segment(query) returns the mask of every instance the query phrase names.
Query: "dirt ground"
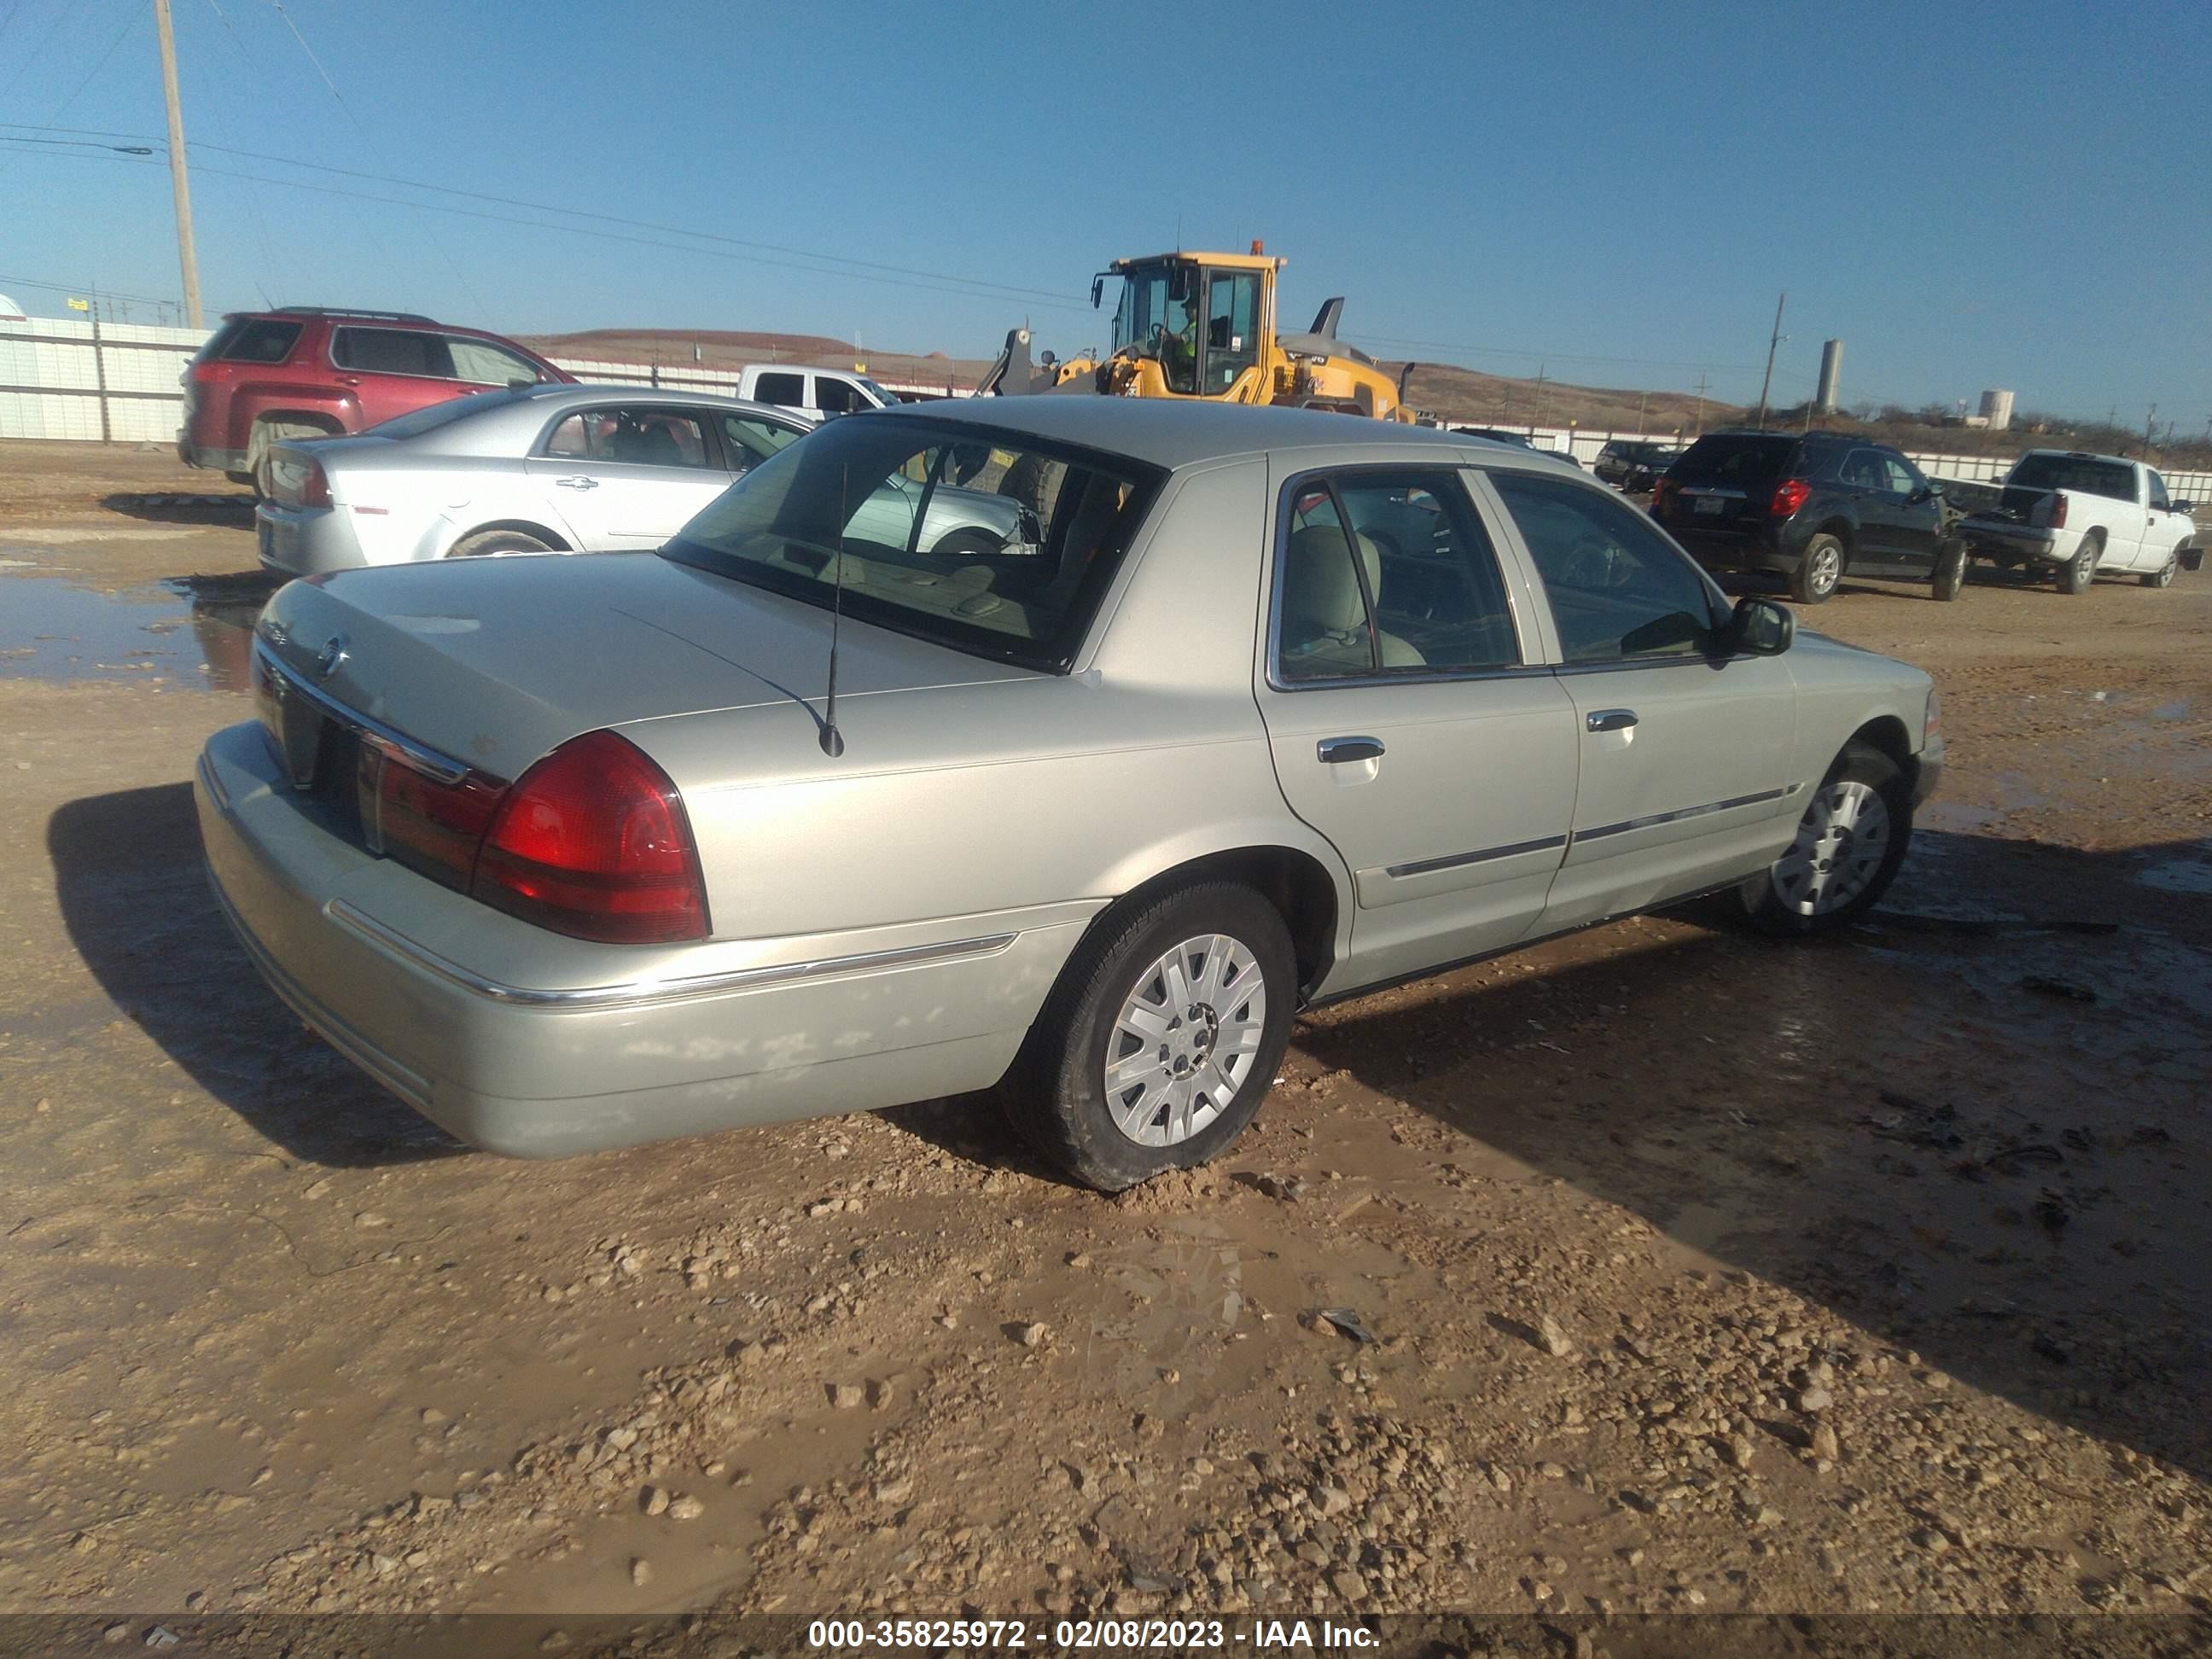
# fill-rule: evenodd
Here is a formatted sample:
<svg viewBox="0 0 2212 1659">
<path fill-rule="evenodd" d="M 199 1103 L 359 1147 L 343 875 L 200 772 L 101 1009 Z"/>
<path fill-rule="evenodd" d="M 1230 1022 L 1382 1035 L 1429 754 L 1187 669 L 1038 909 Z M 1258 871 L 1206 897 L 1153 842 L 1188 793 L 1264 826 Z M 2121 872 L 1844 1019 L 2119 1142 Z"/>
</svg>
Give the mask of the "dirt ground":
<svg viewBox="0 0 2212 1659">
<path fill-rule="evenodd" d="M 2204 1612 L 2212 1592 L 2211 1215 L 2212 574 L 2160 592 L 2106 580 L 2083 598 L 1981 579 L 1950 606 L 1902 585 L 1851 583 L 1807 623 L 1929 668 L 1942 686 L 1950 768 L 1893 896 L 1868 927 L 1813 949 L 1753 940 L 1698 911 L 1618 924 L 1305 1018 L 1258 1125 L 1218 1168 L 1106 1200 L 1055 1181 L 968 1100 L 545 1164 L 465 1152 L 307 1034 L 255 978 L 205 892 L 185 780 L 202 738 L 248 713 L 238 689 L 258 584 L 243 497 L 153 453 L 15 443 L 0 462 L 0 1610 L 184 1617 L 260 1610 L 971 1612 Z"/>
</svg>

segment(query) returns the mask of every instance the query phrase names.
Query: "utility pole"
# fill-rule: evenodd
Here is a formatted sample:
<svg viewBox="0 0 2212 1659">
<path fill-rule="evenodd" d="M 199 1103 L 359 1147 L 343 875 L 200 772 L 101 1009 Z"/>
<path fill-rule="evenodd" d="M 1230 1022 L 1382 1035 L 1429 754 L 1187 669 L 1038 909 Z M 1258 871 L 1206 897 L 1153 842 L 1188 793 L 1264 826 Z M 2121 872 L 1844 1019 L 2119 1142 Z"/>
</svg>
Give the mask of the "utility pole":
<svg viewBox="0 0 2212 1659">
<path fill-rule="evenodd" d="M 1648 403 L 1648 392 L 1639 392 L 1639 409 L 1638 421 L 1638 430 L 1640 436 L 1644 433 L 1646 422 L 1646 409 Z"/>
<path fill-rule="evenodd" d="M 1786 290 L 1779 296 L 1759 402 L 1758 428 L 1763 432 L 1767 414 L 1769 392 L 1774 358 L 1781 338 L 1780 328 L 1786 297 Z"/>
<path fill-rule="evenodd" d="M 166 105 L 169 155 L 185 307 L 189 325 L 197 330 L 204 325 L 191 221 L 185 138 L 181 118 L 170 0 L 154 0 Z"/>
<path fill-rule="evenodd" d="M 1534 416 L 1531 423 L 1530 430 L 1532 438 L 1537 426 L 1541 424 L 1543 408 L 1543 390 L 1547 377 L 1547 364 L 1540 362 L 1540 371 L 1535 379 Z"/>
<path fill-rule="evenodd" d="M 2154 403 L 2150 405 L 2147 413 L 2144 436 L 2144 455 L 2147 460 L 2152 450 L 2154 431 L 2154 420 L 2157 406 Z"/>
<path fill-rule="evenodd" d="M 1707 376 L 1702 370 L 1697 389 L 1696 420 L 1694 436 L 1702 436 L 1703 406 L 1707 386 Z"/>
</svg>

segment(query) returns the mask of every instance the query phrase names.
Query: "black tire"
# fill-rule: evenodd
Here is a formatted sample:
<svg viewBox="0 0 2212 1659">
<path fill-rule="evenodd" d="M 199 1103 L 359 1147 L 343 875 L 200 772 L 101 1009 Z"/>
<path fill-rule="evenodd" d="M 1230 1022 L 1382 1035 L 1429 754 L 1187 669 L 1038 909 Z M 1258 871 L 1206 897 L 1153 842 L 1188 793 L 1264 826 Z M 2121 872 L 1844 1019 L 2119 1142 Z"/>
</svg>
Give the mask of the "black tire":
<svg viewBox="0 0 2212 1659">
<path fill-rule="evenodd" d="M 2097 562 L 2104 545 L 2101 534 L 2093 532 L 2082 538 L 2075 557 L 2058 567 L 2055 574 L 2055 584 L 2060 592 L 2071 595 L 2080 595 L 2088 592 L 2094 581 Z"/>
<path fill-rule="evenodd" d="M 1784 898 L 1782 870 L 1798 849 L 1798 842 L 1771 866 L 1743 884 L 1736 891 L 1745 920 L 1757 930 L 1782 938 L 1806 939 L 1829 933 L 1854 923 L 1878 903 L 1894 878 L 1910 845 L 1913 805 L 1911 792 L 1897 763 L 1879 750 L 1856 742 L 1846 745 L 1806 806 L 1799 824 L 1799 842 L 1804 839 L 1832 789 L 1843 784 L 1863 785 L 1879 797 L 1887 816 L 1885 844 L 1871 877 L 1844 902 L 1811 913 Z"/>
<path fill-rule="evenodd" d="M 1249 1122 L 1273 1083 L 1289 1036 L 1297 993 L 1294 947 L 1280 913 L 1255 890 L 1234 883 L 1212 881 L 1172 891 L 1118 915 L 1109 912 L 1083 941 L 1062 972 L 999 1092 L 1010 1121 L 1038 1151 L 1078 1181 L 1103 1192 L 1119 1191 L 1170 1170 L 1201 1165 L 1226 1148 Z M 1138 994 L 1155 963 L 1182 941 L 1217 933 L 1234 941 L 1254 958 L 1266 997 L 1261 1039 L 1227 1105 L 1203 1128 L 1173 1145 L 1146 1146 L 1122 1133 L 1108 1105 L 1105 1067 L 1124 1004 Z"/>
<path fill-rule="evenodd" d="M 514 530 L 491 530 L 477 532 L 459 539 L 444 556 L 448 558 L 471 557 L 505 554 L 550 552 L 559 550 L 550 543 L 524 532 Z"/>
<path fill-rule="evenodd" d="M 1957 599 L 1964 586 L 1967 556 L 1965 544 L 1953 540 L 1939 549 L 1931 580 L 1931 597 L 1940 602 L 1951 602 Z"/>
<path fill-rule="evenodd" d="M 2157 571 L 2142 574 L 2139 579 L 2143 586 L 2153 588 L 2169 588 L 2175 581 L 2180 562 L 2180 554 L 2178 549 Z"/>
<path fill-rule="evenodd" d="M 1808 540 L 1791 580 L 1791 596 L 1802 605 L 1821 604 L 1833 593 L 1847 565 L 1846 551 L 1840 539 L 1830 532 L 1818 532 Z"/>
</svg>

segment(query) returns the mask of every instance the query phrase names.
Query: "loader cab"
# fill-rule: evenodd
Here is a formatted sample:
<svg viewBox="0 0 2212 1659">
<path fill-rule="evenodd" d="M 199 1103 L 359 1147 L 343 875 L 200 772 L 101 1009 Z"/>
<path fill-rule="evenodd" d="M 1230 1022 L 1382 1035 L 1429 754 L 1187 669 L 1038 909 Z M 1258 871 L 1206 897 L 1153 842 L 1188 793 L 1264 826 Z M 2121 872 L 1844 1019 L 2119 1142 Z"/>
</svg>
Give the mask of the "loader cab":
<svg viewBox="0 0 2212 1659">
<path fill-rule="evenodd" d="M 1261 258 L 1200 254 L 1118 261 L 1110 273 L 1124 279 L 1111 337 L 1114 354 L 1152 360 L 1159 365 L 1167 392 L 1175 395 L 1220 398 L 1229 396 L 1240 380 L 1261 362 L 1264 335 L 1268 325 L 1275 261 Z M 1253 386 L 1243 400 L 1262 401 L 1265 394 Z M 1103 295 L 1103 277 L 1094 284 L 1094 304 Z"/>
</svg>

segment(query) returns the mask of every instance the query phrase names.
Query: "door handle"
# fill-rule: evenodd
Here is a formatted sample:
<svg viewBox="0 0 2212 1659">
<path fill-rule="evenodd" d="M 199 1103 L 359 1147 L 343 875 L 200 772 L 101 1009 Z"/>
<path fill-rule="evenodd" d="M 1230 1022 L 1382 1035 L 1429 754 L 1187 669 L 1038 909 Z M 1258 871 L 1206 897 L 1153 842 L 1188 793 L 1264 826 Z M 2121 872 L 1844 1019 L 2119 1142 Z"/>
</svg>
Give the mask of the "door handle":
<svg viewBox="0 0 2212 1659">
<path fill-rule="evenodd" d="M 1586 729 L 1592 733 L 1628 729 L 1638 725 L 1638 718 L 1634 710 L 1622 708 L 1594 710 L 1586 716 Z"/>
<path fill-rule="evenodd" d="M 587 476 L 578 475 L 556 478 L 554 483 L 562 487 L 580 490 L 587 490 L 599 487 L 599 481 Z"/>
<path fill-rule="evenodd" d="M 1316 746 L 1317 758 L 1323 764 L 1339 764 L 1376 759 L 1385 753 L 1383 743 L 1375 738 L 1365 736 L 1346 736 L 1319 740 Z"/>
</svg>

